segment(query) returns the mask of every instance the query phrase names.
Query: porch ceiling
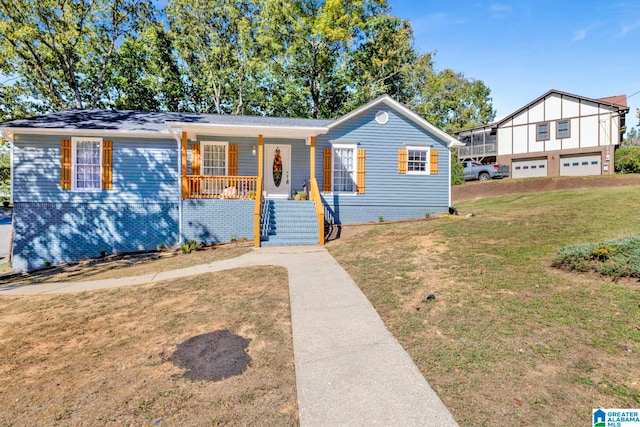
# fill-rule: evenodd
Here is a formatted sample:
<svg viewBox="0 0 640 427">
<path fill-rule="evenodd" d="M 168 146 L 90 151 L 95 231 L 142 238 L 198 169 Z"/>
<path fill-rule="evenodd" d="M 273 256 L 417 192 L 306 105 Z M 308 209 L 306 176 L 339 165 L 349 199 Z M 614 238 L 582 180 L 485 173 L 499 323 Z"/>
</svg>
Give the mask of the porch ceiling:
<svg viewBox="0 0 640 427">
<path fill-rule="evenodd" d="M 297 126 L 275 126 L 214 124 L 198 124 L 179 122 L 168 122 L 167 125 L 175 132 L 186 132 L 192 135 L 198 134 L 202 135 L 206 134 L 209 135 L 235 137 L 257 137 L 261 135 L 266 138 L 302 139 L 327 133 L 329 129 L 325 127 Z"/>
</svg>

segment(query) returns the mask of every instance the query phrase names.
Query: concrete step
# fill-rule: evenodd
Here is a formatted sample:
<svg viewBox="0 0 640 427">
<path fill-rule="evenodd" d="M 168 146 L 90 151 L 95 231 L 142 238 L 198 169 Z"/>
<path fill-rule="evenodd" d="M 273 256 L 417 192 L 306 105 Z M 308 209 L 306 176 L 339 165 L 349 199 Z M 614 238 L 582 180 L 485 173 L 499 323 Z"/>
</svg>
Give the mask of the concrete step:
<svg viewBox="0 0 640 427">
<path fill-rule="evenodd" d="M 318 245 L 318 241 L 317 237 L 314 239 L 295 239 L 291 240 L 283 239 L 275 239 L 265 240 L 261 241 L 261 247 L 270 247 L 293 246 L 314 246 Z"/>
<path fill-rule="evenodd" d="M 262 230 L 264 234 L 261 237 L 262 246 L 296 246 L 317 245 L 318 241 L 318 227 L 314 202 L 310 201 L 274 200 L 266 200 L 261 219 Z"/>
</svg>

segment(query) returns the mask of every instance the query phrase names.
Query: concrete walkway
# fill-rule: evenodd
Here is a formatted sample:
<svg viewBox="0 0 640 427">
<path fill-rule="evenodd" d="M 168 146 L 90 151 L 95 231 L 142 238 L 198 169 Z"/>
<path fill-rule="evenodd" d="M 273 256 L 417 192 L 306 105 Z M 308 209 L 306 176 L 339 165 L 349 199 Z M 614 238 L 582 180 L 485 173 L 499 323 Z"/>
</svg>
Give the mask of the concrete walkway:
<svg viewBox="0 0 640 427">
<path fill-rule="evenodd" d="M 279 265 L 288 268 L 296 377 L 301 426 L 457 426 L 452 416 L 421 374 L 409 356 L 387 329 L 367 299 L 347 273 L 323 247 L 291 247 L 287 248 L 261 248 L 236 258 L 183 269 L 136 277 L 79 283 L 62 283 L 12 286 L 8 285 L 0 287 L 0 295 L 23 294 L 66 293 L 155 282 L 234 268 L 261 265 Z"/>
</svg>

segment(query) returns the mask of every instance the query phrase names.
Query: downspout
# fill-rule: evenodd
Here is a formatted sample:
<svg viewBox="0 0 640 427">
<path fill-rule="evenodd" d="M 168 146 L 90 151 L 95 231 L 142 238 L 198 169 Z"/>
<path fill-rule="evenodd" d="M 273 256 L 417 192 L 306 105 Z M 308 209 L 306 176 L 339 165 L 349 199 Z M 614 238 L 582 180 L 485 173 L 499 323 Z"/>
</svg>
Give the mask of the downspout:
<svg viewBox="0 0 640 427">
<path fill-rule="evenodd" d="M 1 137 L 9 141 L 10 145 L 10 200 L 13 204 L 14 198 L 14 136 L 12 133 L 8 133 L 3 128 L 0 132 L 0 137 Z M 11 231 L 9 243 L 8 254 L 8 262 L 11 263 L 13 256 L 14 226 L 14 220 L 15 216 L 12 212 L 11 221 Z"/>
<path fill-rule="evenodd" d="M 177 149 L 178 157 L 177 155 L 178 168 L 177 166 L 178 171 L 177 188 L 178 189 L 177 196 L 178 197 L 177 204 L 178 204 L 179 224 L 178 246 L 181 246 L 183 243 L 182 239 L 183 233 L 183 226 L 182 203 L 182 161 L 181 157 L 182 153 L 181 140 L 181 135 L 170 125 L 168 125 L 169 131 L 173 136 L 177 143 Z"/>
<path fill-rule="evenodd" d="M 452 147 L 448 146 L 448 169 L 447 167 L 448 173 L 448 207 L 453 207 L 452 200 L 452 171 L 451 169 Z"/>
</svg>

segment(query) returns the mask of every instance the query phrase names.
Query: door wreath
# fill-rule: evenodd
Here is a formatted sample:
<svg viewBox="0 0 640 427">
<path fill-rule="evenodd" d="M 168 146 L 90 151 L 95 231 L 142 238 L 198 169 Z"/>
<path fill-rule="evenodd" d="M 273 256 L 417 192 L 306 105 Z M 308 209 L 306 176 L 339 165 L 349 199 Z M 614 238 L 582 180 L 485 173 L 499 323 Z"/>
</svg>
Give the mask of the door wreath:
<svg viewBox="0 0 640 427">
<path fill-rule="evenodd" d="M 279 187 L 281 183 L 283 170 L 282 165 L 282 159 L 281 154 L 279 147 L 277 147 L 274 153 L 273 168 L 273 178 L 275 186 Z"/>
</svg>

